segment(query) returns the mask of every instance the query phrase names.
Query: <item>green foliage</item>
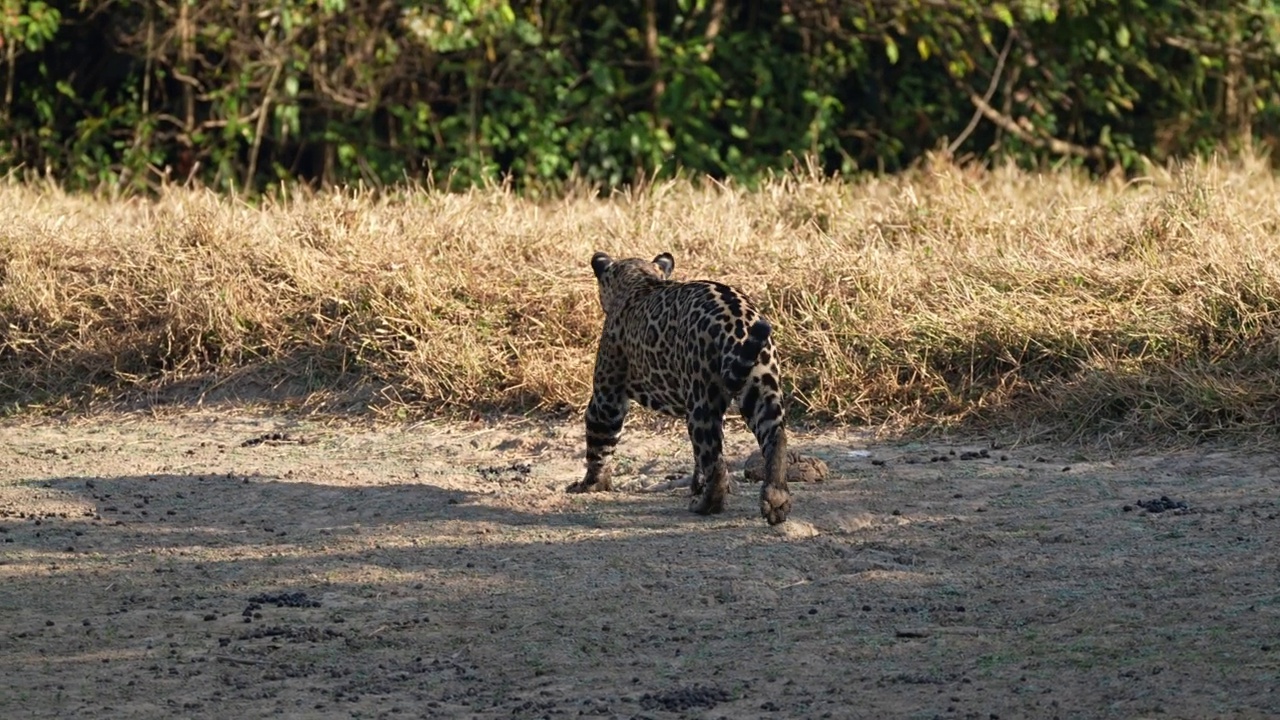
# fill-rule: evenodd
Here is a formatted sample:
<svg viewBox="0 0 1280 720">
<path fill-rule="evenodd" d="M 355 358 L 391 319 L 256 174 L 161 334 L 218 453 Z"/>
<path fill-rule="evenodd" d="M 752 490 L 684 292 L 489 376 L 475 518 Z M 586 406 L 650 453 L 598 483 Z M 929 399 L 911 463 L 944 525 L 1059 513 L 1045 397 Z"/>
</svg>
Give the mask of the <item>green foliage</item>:
<svg viewBox="0 0 1280 720">
<path fill-rule="evenodd" d="M 629 0 L 613 4 L 509 0 L 285 0 L 215 3 L 127 0 L 0 0 L 0 117 L 9 132 L 0 149 L 0 170 L 49 173 L 70 187 L 138 191 L 171 179 L 253 191 L 282 182 L 386 184 L 410 177 L 461 187 L 508 178 L 527 190 L 553 189 L 573 177 L 608 187 L 684 171 L 748 183 L 809 156 L 827 171 L 898 170 L 939 146 L 987 160 L 1009 158 L 1030 166 L 1065 159 L 1100 171 L 1225 147 L 1241 150 L 1276 136 L 1280 111 L 1280 6 L 1268 0 L 1210 0 L 1193 4 L 1158 0 L 804 0 L 739 4 L 723 0 Z"/>
</svg>

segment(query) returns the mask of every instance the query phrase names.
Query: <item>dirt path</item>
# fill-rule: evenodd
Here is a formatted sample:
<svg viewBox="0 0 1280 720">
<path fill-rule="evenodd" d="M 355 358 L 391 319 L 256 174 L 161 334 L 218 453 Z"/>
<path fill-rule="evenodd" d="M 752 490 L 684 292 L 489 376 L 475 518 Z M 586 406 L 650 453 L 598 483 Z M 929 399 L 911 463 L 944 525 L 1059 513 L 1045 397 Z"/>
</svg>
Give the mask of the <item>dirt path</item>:
<svg viewBox="0 0 1280 720">
<path fill-rule="evenodd" d="M 883 446 L 842 431 L 795 433 L 792 448 L 823 457 L 833 470 L 827 483 L 798 487 L 793 520 L 771 530 L 756 516 L 749 484 L 731 496 L 727 514 L 709 519 L 690 514 L 681 492 L 567 496 L 560 489 L 581 474 L 578 425 L 424 426 L 391 429 L 203 413 L 160 419 L 110 417 L 64 424 L 0 425 L 0 718 L 454 717 L 585 717 L 1256 718 L 1280 716 L 1280 456 L 1218 451 L 1091 461 L 1041 446 L 994 451 L 980 444 Z M 688 470 L 684 433 L 673 425 L 664 432 L 632 432 L 621 445 L 619 478 L 639 484 Z M 751 450 L 749 435 L 734 427 L 729 448 L 738 462 Z M 1163 496 L 1174 506 L 1157 513 L 1136 505 Z"/>
</svg>

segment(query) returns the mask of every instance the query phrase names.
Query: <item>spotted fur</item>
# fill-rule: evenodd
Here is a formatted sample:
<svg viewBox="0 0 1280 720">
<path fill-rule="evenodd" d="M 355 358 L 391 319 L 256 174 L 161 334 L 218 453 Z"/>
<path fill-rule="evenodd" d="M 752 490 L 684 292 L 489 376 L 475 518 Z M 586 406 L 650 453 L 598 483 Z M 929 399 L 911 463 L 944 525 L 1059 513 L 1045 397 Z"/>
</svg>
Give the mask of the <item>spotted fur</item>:
<svg viewBox="0 0 1280 720">
<path fill-rule="evenodd" d="M 633 258 L 615 260 L 600 251 L 591 258 L 605 319 L 593 376 L 593 393 L 586 412 L 586 477 L 568 487 L 569 492 L 611 491 L 611 458 L 618 443 L 631 400 L 663 414 L 685 418 L 695 457 L 692 510 L 703 515 L 722 512 L 729 481 L 723 457 L 723 419 L 732 402 L 736 401 L 765 458 L 766 477 L 760 496 L 760 512 L 770 525 L 784 522 L 792 505 L 785 477 L 786 440 L 779 372 L 770 324 L 743 294 L 729 286 L 711 281 L 678 282 L 671 279 L 675 260 L 666 252 L 649 261 Z"/>
</svg>

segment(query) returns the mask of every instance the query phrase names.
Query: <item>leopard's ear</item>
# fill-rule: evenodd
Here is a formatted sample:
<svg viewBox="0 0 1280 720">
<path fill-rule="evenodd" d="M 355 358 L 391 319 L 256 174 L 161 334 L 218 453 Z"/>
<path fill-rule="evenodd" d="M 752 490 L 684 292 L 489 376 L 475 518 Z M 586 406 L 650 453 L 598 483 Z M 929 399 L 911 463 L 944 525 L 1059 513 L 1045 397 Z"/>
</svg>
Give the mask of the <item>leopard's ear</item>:
<svg viewBox="0 0 1280 720">
<path fill-rule="evenodd" d="M 674 269 L 674 257 L 669 253 L 663 252 L 653 259 L 653 263 L 659 267 L 665 278 L 670 279 L 672 273 Z"/>
<path fill-rule="evenodd" d="M 614 262 L 608 254 L 603 252 L 596 252 L 592 257 L 590 263 L 596 277 L 600 278 L 602 275 Z"/>
</svg>

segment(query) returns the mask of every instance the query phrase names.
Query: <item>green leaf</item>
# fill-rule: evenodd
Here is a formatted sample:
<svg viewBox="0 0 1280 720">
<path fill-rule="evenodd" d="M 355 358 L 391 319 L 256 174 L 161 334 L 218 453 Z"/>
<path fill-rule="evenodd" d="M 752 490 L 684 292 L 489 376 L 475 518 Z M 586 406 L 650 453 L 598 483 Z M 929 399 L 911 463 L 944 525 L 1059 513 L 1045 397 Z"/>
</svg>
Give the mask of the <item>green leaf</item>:
<svg viewBox="0 0 1280 720">
<path fill-rule="evenodd" d="M 927 38 L 922 37 L 917 40 L 917 49 L 920 55 L 921 59 L 926 60 L 930 57 L 930 46 Z"/>
<path fill-rule="evenodd" d="M 991 8 L 994 15 L 1007 27 L 1012 28 L 1014 23 L 1013 16 L 1008 6 L 1003 3 L 994 3 Z"/>
<path fill-rule="evenodd" d="M 606 64 L 599 62 L 593 62 L 589 65 L 593 83 L 602 91 L 607 94 L 613 94 L 616 88 L 609 68 Z"/>
<path fill-rule="evenodd" d="M 1130 32 L 1126 25 L 1121 24 L 1116 31 L 1116 41 L 1121 48 L 1128 48 L 1131 40 Z"/>
<path fill-rule="evenodd" d="M 541 44 L 543 39 L 542 35 L 538 28 L 528 21 L 522 20 L 518 20 L 514 26 L 514 30 L 517 37 L 523 42 L 528 45 L 537 46 Z"/>
<path fill-rule="evenodd" d="M 892 37 L 885 35 L 884 38 L 886 55 L 891 64 L 896 64 L 899 59 L 899 49 Z"/>
</svg>

